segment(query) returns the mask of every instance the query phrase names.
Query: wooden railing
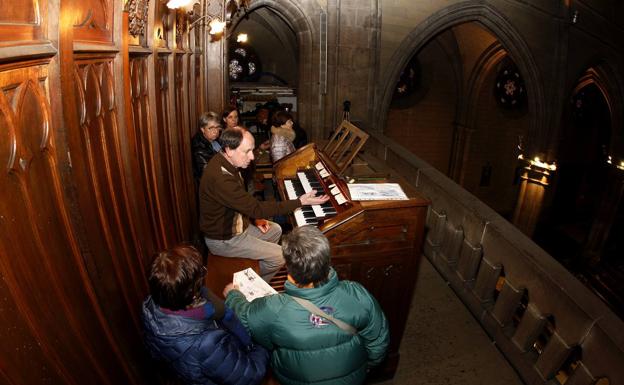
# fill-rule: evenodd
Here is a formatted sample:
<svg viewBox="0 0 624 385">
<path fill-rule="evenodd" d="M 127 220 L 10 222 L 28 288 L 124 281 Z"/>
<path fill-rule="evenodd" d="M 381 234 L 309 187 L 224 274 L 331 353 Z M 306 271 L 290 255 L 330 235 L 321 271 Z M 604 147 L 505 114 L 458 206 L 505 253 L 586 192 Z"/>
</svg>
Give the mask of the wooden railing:
<svg viewBox="0 0 624 385">
<path fill-rule="evenodd" d="M 427 220 L 427 231 L 424 253 L 472 313 L 527 384 L 601 385 L 610 384 L 624 384 L 624 323 L 597 297 L 548 254 L 506 220 L 440 172 L 386 137 L 376 132 L 369 132 L 370 137 L 365 148 L 366 153 L 382 161 L 391 169 L 398 170 L 419 193 L 432 201 Z"/>
</svg>

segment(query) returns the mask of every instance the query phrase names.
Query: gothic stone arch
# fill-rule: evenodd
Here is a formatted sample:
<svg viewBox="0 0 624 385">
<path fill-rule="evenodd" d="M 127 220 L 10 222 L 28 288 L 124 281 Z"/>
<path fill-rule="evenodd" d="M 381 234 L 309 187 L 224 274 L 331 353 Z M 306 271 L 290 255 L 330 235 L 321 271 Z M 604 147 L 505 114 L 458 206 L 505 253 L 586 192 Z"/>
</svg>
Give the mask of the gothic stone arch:
<svg viewBox="0 0 624 385">
<path fill-rule="evenodd" d="M 422 23 L 414 28 L 405 38 L 395 52 L 386 71 L 382 74 L 378 89 L 378 109 L 376 127 L 384 128 L 393 92 L 396 79 L 410 58 L 437 35 L 453 26 L 469 22 L 477 22 L 496 37 L 517 65 L 524 78 L 529 97 L 528 104 L 528 111 L 531 118 L 528 136 L 528 144 L 532 139 L 537 141 L 538 135 L 547 124 L 545 109 L 544 92 L 540 74 L 528 46 L 521 35 L 503 15 L 490 5 L 466 2 L 448 7 L 435 13 L 428 18 L 426 23 Z"/>
<path fill-rule="evenodd" d="M 322 118 L 317 112 L 321 110 L 318 83 L 319 65 L 318 49 L 313 49 L 319 45 L 318 26 L 318 16 L 322 11 L 316 2 L 309 2 L 304 6 L 293 0 L 254 0 L 247 11 L 251 12 L 262 7 L 267 7 L 279 15 L 296 33 L 299 54 L 298 61 L 299 65 L 298 74 L 297 105 L 297 118 L 303 127 L 307 128 L 311 132 L 321 126 Z"/>
</svg>

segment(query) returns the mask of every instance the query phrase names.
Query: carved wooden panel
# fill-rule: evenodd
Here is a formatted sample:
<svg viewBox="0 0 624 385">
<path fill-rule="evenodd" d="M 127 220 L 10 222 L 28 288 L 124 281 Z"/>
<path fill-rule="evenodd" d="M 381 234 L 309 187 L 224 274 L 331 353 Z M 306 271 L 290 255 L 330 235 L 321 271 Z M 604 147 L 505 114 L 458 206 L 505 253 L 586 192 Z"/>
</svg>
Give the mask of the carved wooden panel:
<svg viewBox="0 0 624 385">
<path fill-rule="evenodd" d="M 177 152 L 174 148 L 173 140 L 175 135 L 171 124 L 171 111 L 169 77 L 169 54 L 158 55 L 155 65 L 156 69 L 156 109 L 157 121 L 156 134 L 158 138 L 158 145 L 156 154 L 160 164 L 158 168 L 158 194 L 160 198 L 160 209 L 163 213 L 164 226 L 168 226 L 167 236 L 174 235 L 174 231 L 178 239 L 184 239 L 180 229 L 181 223 L 177 203 L 185 197 L 179 195 L 179 186 L 175 186 L 178 167 L 176 156 Z M 175 240 L 172 238 L 169 244 Z"/>
<path fill-rule="evenodd" d="M 193 80 L 195 84 L 195 97 L 190 99 L 190 100 L 194 101 L 194 105 L 196 108 L 196 113 L 192 122 L 195 129 L 200 115 L 207 109 L 207 105 L 204 101 L 204 86 L 202 82 L 202 71 L 203 55 L 197 53 L 194 57 L 194 71 L 192 72 L 194 76 Z"/>
<path fill-rule="evenodd" d="M 73 148 L 73 160 L 84 165 L 84 174 L 79 174 L 87 179 L 77 183 L 80 194 L 78 196 L 83 212 L 89 212 L 90 221 L 84 225 L 90 229 L 89 234 L 98 234 L 89 241 L 102 244 L 93 253 L 102 255 L 98 261 L 99 273 L 106 272 L 103 279 L 117 278 L 117 289 L 120 293 L 110 292 L 109 294 L 124 298 L 130 314 L 138 319 L 136 306 L 147 292 L 145 274 L 148 267 L 142 264 L 142 259 L 136 257 L 143 255 L 141 244 L 141 240 L 137 239 L 129 206 L 130 205 L 119 146 L 120 142 L 114 91 L 113 58 L 88 58 L 76 58 L 74 76 L 76 90 L 75 95 L 78 106 L 80 130 L 80 150 Z M 106 249 L 110 255 L 103 254 Z"/>
<path fill-rule="evenodd" d="M 187 121 L 186 127 L 188 131 L 189 138 L 191 138 L 195 132 L 197 119 L 198 117 L 196 112 L 198 108 L 202 108 L 201 105 L 195 105 L 196 84 L 194 70 L 194 55 L 188 54 L 185 57 L 185 71 L 187 75 L 186 86 L 186 101 Z M 189 152 L 190 150 L 190 144 L 189 146 Z"/>
<path fill-rule="evenodd" d="M 59 169 L 61 161 L 56 152 L 55 139 L 57 135 L 53 122 L 49 99 L 49 70 L 46 63 L 32 63 L 27 67 L 0 71 L 0 165 L 0 268 L 2 296 L 0 303 L 0 332 L 3 338 L 0 350 L 1 374 L 4 382 L 18 384 L 25 383 L 110 384 L 128 382 L 130 370 L 119 354 L 118 346 L 107 319 L 107 313 L 102 308 L 85 266 L 90 256 L 81 254 L 69 217 Z"/>
<path fill-rule="evenodd" d="M 184 11 L 178 9 L 175 13 L 175 36 L 176 48 L 180 50 L 187 48 L 188 44 L 185 41 L 187 37 L 186 32 L 188 28 L 187 17 Z"/>
<path fill-rule="evenodd" d="M 193 31 L 191 39 L 194 39 L 194 43 L 193 48 L 196 51 L 202 49 L 201 41 L 202 41 L 201 37 L 202 35 L 201 34 L 204 30 L 204 28 L 198 25 L 196 25 L 192 31 Z"/>
<path fill-rule="evenodd" d="M 136 138 L 136 145 L 135 152 L 138 156 L 141 180 L 145 193 L 145 199 L 143 203 L 149 215 L 151 229 L 159 249 L 164 249 L 168 231 L 165 225 L 164 213 L 160 208 L 160 199 L 158 195 L 159 177 L 159 163 L 155 156 L 155 147 L 158 142 L 155 130 L 151 125 L 152 115 L 149 92 L 148 69 L 149 56 L 132 56 L 130 60 L 130 68 L 131 112 L 132 130 Z"/>
<path fill-rule="evenodd" d="M 47 19 L 42 15 L 46 15 L 48 11 L 48 4 L 47 0 L 34 0 L 26 2 L 20 2 L 18 7 L 17 2 L 9 0 L 0 0 L 0 9 L 3 9 L 0 13 L 0 41 L 4 42 L 11 41 L 29 41 L 44 40 L 47 26 Z"/>
<path fill-rule="evenodd" d="M 111 0 L 83 0 L 72 2 L 73 12 L 75 16 L 74 25 L 74 40 L 86 42 L 113 43 L 113 15 L 115 11 L 115 3 L 119 7 L 121 3 Z"/>
<path fill-rule="evenodd" d="M 181 239 L 188 240 L 191 233 L 191 228 L 198 227 L 194 224 L 197 223 L 195 205 L 194 183 L 191 171 L 191 149 L 190 145 L 191 137 L 191 132 L 189 128 L 189 105 L 187 77 L 189 77 L 188 67 L 186 64 L 188 55 L 178 53 L 175 57 L 174 69 L 175 79 L 175 97 L 176 119 L 177 124 L 173 142 L 173 150 L 177 152 L 176 157 L 177 171 L 175 175 L 177 180 L 176 187 L 179 191 L 177 195 L 182 198 L 177 202 L 180 221 Z"/>
<path fill-rule="evenodd" d="M 166 2 L 160 2 L 160 1 L 155 4 L 155 15 L 153 27 L 153 34 L 154 32 L 153 41 L 154 47 L 163 48 L 168 48 L 170 36 L 174 25 L 175 11 L 170 11 L 166 6 Z"/>
</svg>

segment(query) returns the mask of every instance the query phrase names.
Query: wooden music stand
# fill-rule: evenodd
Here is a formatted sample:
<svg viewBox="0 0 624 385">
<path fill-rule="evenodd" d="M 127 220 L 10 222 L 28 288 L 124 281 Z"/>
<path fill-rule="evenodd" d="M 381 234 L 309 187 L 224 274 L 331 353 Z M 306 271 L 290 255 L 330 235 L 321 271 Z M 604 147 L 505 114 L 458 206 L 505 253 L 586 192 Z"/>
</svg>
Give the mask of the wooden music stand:
<svg viewBox="0 0 624 385">
<path fill-rule="evenodd" d="M 323 151 L 335 165 L 337 173 L 342 174 L 350 165 L 369 137 L 369 135 L 348 121 L 344 120 L 336 129 L 328 142 L 323 149 Z"/>
</svg>

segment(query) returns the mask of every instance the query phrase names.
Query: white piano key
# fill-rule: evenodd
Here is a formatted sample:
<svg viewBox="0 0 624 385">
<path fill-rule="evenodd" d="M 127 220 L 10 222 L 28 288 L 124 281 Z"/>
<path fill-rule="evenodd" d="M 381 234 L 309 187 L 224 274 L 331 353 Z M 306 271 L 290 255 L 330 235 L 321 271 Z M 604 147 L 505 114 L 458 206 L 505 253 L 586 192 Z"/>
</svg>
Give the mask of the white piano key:
<svg viewBox="0 0 624 385">
<path fill-rule="evenodd" d="M 307 224 L 303 215 L 301 208 L 297 208 L 293 213 L 294 215 L 296 224 L 298 227 L 303 226 Z"/>
<path fill-rule="evenodd" d="M 313 210 L 315 215 L 317 218 L 321 218 L 325 216 L 325 214 L 320 205 L 313 205 L 311 206 Z"/>
<path fill-rule="evenodd" d="M 306 193 L 312 190 L 312 188 L 309 182 L 307 177 L 304 172 L 297 172 L 298 178 L 302 185 Z"/>
<path fill-rule="evenodd" d="M 288 199 L 297 199 L 298 197 L 295 191 L 293 184 L 291 180 L 285 180 L 284 183 L 286 190 Z"/>
</svg>

